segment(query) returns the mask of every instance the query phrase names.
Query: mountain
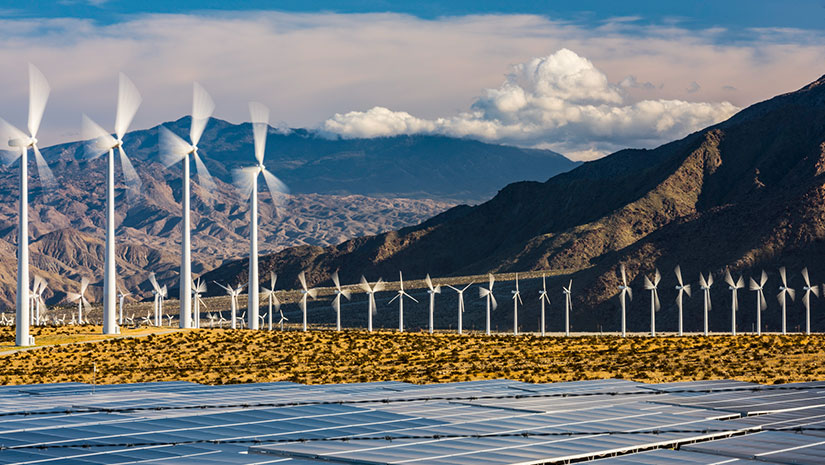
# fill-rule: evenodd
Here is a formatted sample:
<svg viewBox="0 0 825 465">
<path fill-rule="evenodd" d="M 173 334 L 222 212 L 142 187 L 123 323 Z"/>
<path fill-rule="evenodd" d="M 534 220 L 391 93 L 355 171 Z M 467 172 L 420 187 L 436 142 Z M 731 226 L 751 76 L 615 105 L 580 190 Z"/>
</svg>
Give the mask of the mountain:
<svg viewBox="0 0 825 465">
<path fill-rule="evenodd" d="M 619 265 L 626 264 L 636 296 L 629 310 L 630 329 L 641 331 L 649 330 L 649 293 L 642 289 L 643 272 L 650 275 L 657 266 L 665 277 L 659 292 L 663 303 L 658 330 L 676 330 L 673 269 L 678 262 L 689 281 L 697 282 L 699 271 L 714 273 L 712 330 L 730 330 L 730 294 L 722 279 L 726 267 L 747 277 L 768 269 L 770 280 L 766 291 L 770 305 L 763 318 L 769 329 L 777 330 L 780 318 L 774 293 L 778 290 L 777 267 L 785 264 L 791 272 L 791 286 L 801 288 L 800 268 L 808 266 L 814 279 L 825 280 L 825 232 L 825 76 L 802 89 L 750 106 L 726 121 L 652 150 L 623 150 L 555 176 L 544 182 L 519 182 L 508 185 L 489 201 L 475 207 L 456 207 L 418 225 L 324 248 L 307 246 L 288 249 L 261 259 L 262 274 L 276 269 L 286 286 L 294 285 L 297 272 L 305 269 L 311 284 L 328 283 L 328 275 L 338 268 L 343 282 L 357 282 L 362 273 L 370 277 L 395 277 L 401 268 L 407 277 L 447 276 L 548 269 L 567 273 L 547 281 L 554 300 L 550 325 L 558 331 L 563 304 L 560 287 L 573 278 L 573 326 L 579 330 L 617 330 L 619 326 L 617 291 Z M 750 330 L 755 319 L 754 292 L 740 291 L 739 328 Z M 235 260 L 207 274 L 209 279 L 245 280 L 245 262 Z M 695 297 L 685 303 L 685 328 L 699 329 L 702 303 L 698 286 L 694 284 Z M 530 297 L 520 317 L 528 331 L 536 328 L 538 299 Z M 801 306 L 796 302 L 789 314 L 789 328 L 802 324 Z M 495 324 L 507 328 L 512 322 L 512 313 L 498 309 Z M 534 295 L 541 280 L 523 283 L 522 295 Z M 471 312 L 464 320 L 480 328 L 482 312 Z M 815 323 L 825 330 L 823 313 L 814 311 Z"/>
<path fill-rule="evenodd" d="M 577 164 L 551 151 L 528 150 L 461 139 L 422 136 L 379 139 L 331 140 L 301 129 L 284 132 L 269 129 L 267 165 L 293 189 L 276 210 L 268 193 L 260 197 L 260 251 L 268 254 L 295 245 L 325 246 L 414 224 L 454 206 L 457 200 L 481 199 L 504 179 L 518 179 L 529 173 L 546 177 Z M 58 181 L 57 188 L 44 190 L 33 175 L 29 182 L 30 234 L 32 271 L 48 279 L 47 303 L 59 303 L 83 275 L 92 279 L 91 295 L 101 296 L 105 217 L 105 157 L 89 160 L 81 143 L 75 142 L 42 149 Z M 147 273 L 154 270 L 162 282 L 176 288 L 180 256 L 180 203 L 182 186 L 180 165 L 166 169 L 158 162 L 157 127 L 126 134 L 124 146 L 143 182 L 140 200 L 127 203 L 121 183 L 120 167 L 116 170 L 117 263 L 122 284 L 134 291 L 140 286 L 144 292 L 148 290 Z M 231 182 L 231 168 L 248 165 L 253 158 L 251 127 L 212 119 L 200 142 L 203 158 L 216 179 L 217 189 L 207 192 L 194 182 L 192 209 L 193 272 L 198 274 L 248 253 L 248 204 L 240 199 Z M 13 307 L 15 291 L 19 167 L 16 163 L 0 168 L 0 306 Z M 188 134 L 189 117 L 165 124 L 179 134 Z M 494 174 L 484 177 L 490 166 Z M 29 172 L 37 173 L 32 162 Z"/>
</svg>

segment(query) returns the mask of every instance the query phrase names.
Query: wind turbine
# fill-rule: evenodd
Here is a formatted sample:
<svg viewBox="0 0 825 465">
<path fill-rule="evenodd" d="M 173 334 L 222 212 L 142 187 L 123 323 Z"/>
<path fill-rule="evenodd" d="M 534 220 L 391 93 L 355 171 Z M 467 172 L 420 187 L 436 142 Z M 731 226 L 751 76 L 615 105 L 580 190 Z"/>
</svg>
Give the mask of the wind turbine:
<svg viewBox="0 0 825 465">
<path fill-rule="evenodd" d="M 244 284 L 239 284 L 236 289 L 228 285 L 225 286 L 215 282 L 218 286 L 225 290 L 230 297 L 231 319 L 231 329 L 237 329 L 237 299 L 243 289 Z"/>
<path fill-rule="evenodd" d="M 732 314 L 731 319 L 732 327 L 731 334 L 736 336 L 736 316 L 738 309 L 738 298 L 737 293 L 738 289 L 744 288 L 744 281 L 741 275 L 737 281 L 735 282 L 728 269 L 726 270 L 725 281 L 727 283 L 732 294 L 731 308 Z"/>
<path fill-rule="evenodd" d="M 373 315 L 377 313 L 377 309 L 374 294 L 384 289 L 384 283 L 381 277 L 378 281 L 371 286 L 364 276 L 362 275 L 360 286 L 368 295 L 368 331 L 372 332 L 373 328 L 372 319 Z"/>
<path fill-rule="evenodd" d="M 141 102 L 141 96 L 133 82 L 120 72 L 119 77 L 118 98 L 115 121 L 115 138 L 87 116 L 83 115 L 83 136 L 89 142 L 86 147 L 92 159 L 107 153 L 107 193 L 106 238 L 104 266 L 103 303 L 103 334 L 119 334 L 119 329 L 115 320 L 116 284 L 115 237 L 115 220 L 114 174 L 115 166 L 114 152 L 117 148 L 127 187 L 127 195 L 130 202 L 134 201 L 140 189 L 141 181 L 124 150 L 122 140 Z"/>
<path fill-rule="evenodd" d="M 28 226 L 28 148 L 32 147 L 41 184 L 46 188 L 55 185 L 54 177 L 38 148 L 36 137 L 50 92 L 50 88 L 43 74 L 33 65 L 29 63 L 29 105 L 27 134 L 3 120 L 0 120 L 2 128 L 2 143 L 11 149 L 7 162 L 11 163 L 20 157 L 20 168 L 18 232 L 18 250 L 16 312 L 15 317 L 16 331 L 15 346 L 35 345 L 34 339 L 29 333 L 29 249 Z"/>
<path fill-rule="evenodd" d="M 779 293 L 777 296 L 782 308 L 782 334 L 787 334 L 786 327 L 786 297 L 790 297 L 792 301 L 795 299 L 795 290 L 787 286 L 787 279 L 785 266 L 779 268 L 779 271 L 782 283 L 779 287 Z"/>
<path fill-rule="evenodd" d="M 750 290 L 757 292 L 757 335 L 761 335 L 761 312 L 768 306 L 764 296 L 764 286 L 768 278 L 764 270 L 763 269 L 760 281 L 758 284 L 751 276 L 750 281 Z"/>
<path fill-rule="evenodd" d="M 399 300 L 399 332 L 404 332 L 404 322 L 403 303 L 404 297 L 408 297 L 415 302 L 418 303 L 418 301 L 407 293 L 405 292 L 403 284 L 403 275 L 401 271 L 399 271 L 399 284 L 400 288 L 396 296 L 391 299 L 387 304 L 390 304 L 397 299 Z"/>
<path fill-rule="evenodd" d="M 193 296 L 193 300 L 194 320 L 191 325 L 195 328 L 200 328 L 201 314 L 201 305 L 206 309 L 206 305 L 202 299 L 202 295 L 207 292 L 207 283 L 199 277 L 193 284 L 192 292 Z"/>
<path fill-rule="evenodd" d="M 570 312 L 572 309 L 572 278 L 567 287 L 563 287 L 563 292 L 565 296 L 565 336 L 570 336 L 570 324 L 569 320 Z"/>
<path fill-rule="evenodd" d="M 656 337 L 655 326 L 655 312 L 659 310 L 660 306 L 660 303 L 658 295 L 658 285 L 661 279 L 660 273 L 658 269 L 655 270 L 654 278 L 652 282 L 646 275 L 644 278 L 644 287 L 651 292 L 651 336 Z"/>
<path fill-rule="evenodd" d="M 152 286 L 152 290 L 154 297 L 154 301 L 153 305 L 155 326 L 161 326 L 162 304 L 162 300 L 164 292 L 163 287 L 160 286 L 157 280 L 154 272 L 149 274 L 149 279 Z"/>
<path fill-rule="evenodd" d="M 182 161 L 182 194 L 181 199 L 182 205 L 180 291 L 180 328 L 190 328 L 194 326 L 190 317 L 192 308 L 191 236 L 190 205 L 191 201 L 190 178 L 190 153 L 194 159 L 201 186 L 210 191 L 214 190 L 214 183 L 198 153 L 198 143 L 215 107 L 213 100 L 202 86 L 196 82 L 193 85 L 193 103 L 190 124 L 189 142 L 186 142 L 164 126 L 160 126 L 159 137 L 162 161 L 166 168 Z"/>
<path fill-rule="evenodd" d="M 118 286 L 119 293 L 118 291 L 119 307 L 119 314 L 118 325 L 122 325 L 124 320 L 123 319 L 123 308 L 125 296 L 126 297 L 132 294 L 119 287 Z"/>
<path fill-rule="evenodd" d="M 622 279 L 622 283 L 619 287 L 620 291 L 621 313 L 621 336 L 626 338 L 626 296 L 632 301 L 632 289 L 628 286 L 625 266 L 622 264 L 620 268 L 621 272 Z"/>
<path fill-rule="evenodd" d="M 302 297 L 300 303 L 303 314 L 303 331 L 307 331 L 307 298 L 310 297 L 314 300 L 317 295 L 317 289 L 309 289 L 306 282 L 305 273 L 302 271 L 298 276 L 300 282 L 302 287 L 301 291 Z"/>
<path fill-rule="evenodd" d="M 435 294 L 441 293 L 441 285 L 436 285 L 434 286 L 429 274 L 427 274 L 425 280 L 427 284 L 428 288 L 429 300 L 429 332 L 431 335 L 434 331 L 434 310 Z"/>
<path fill-rule="evenodd" d="M 67 301 L 71 303 L 76 301 L 78 304 L 78 324 L 83 324 L 83 307 L 86 306 L 88 313 L 88 308 L 90 305 L 90 303 L 85 296 L 85 293 L 88 287 L 89 283 L 89 279 L 82 276 L 78 293 L 69 292 L 66 297 Z"/>
<path fill-rule="evenodd" d="M 276 202 L 276 193 L 287 193 L 287 187 L 264 166 L 265 147 L 268 129 L 269 115 L 269 109 L 261 103 L 253 102 L 249 104 L 253 133 L 255 157 L 258 165 L 249 167 L 233 170 L 233 178 L 236 185 L 240 188 L 242 195 L 250 200 L 250 237 L 248 306 L 249 310 L 248 323 L 250 329 L 257 329 L 259 307 L 258 282 L 258 211 L 257 200 L 258 192 L 258 176 L 262 174 L 274 202 Z M 306 299 L 302 299 L 304 311 L 304 331 L 306 331 Z M 304 284 L 304 294 L 306 295 L 307 290 Z"/>
<path fill-rule="evenodd" d="M 350 301 L 351 296 L 351 292 L 346 289 L 342 289 L 338 275 L 338 271 L 335 271 L 332 276 L 332 279 L 335 286 L 335 293 L 336 295 L 333 301 L 333 306 L 336 312 L 336 330 L 341 332 L 341 297 L 343 297 Z M 270 311 L 271 314 L 271 308 Z"/>
<path fill-rule="evenodd" d="M 464 292 L 474 283 L 468 283 L 464 288 L 460 289 L 450 285 L 447 286 L 458 293 L 458 334 L 463 334 L 463 315 L 465 306 L 464 301 Z"/>
<path fill-rule="evenodd" d="M 545 336 L 545 304 L 550 305 L 550 300 L 547 292 L 546 285 L 546 277 L 544 274 L 542 277 L 542 289 L 539 293 L 539 298 L 541 306 L 541 336 Z"/>
<path fill-rule="evenodd" d="M 515 290 L 511 291 L 512 297 L 514 304 L 514 335 L 518 335 L 518 305 L 520 302 L 523 306 L 523 302 L 521 298 L 518 283 L 518 275 L 516 272 L 515 281 Z"/>
<path fill-rule="evenodd" d="M 491 317 L 490 319 L 491 309 L 495 310 L 497 306 L 497 303 L 493 293 L 493 287 L 495 280 L 493 275 L 489 273 L 489 288 L 479 288 L 479 294 L 481 298 L 486 298 L 486 335 L 490 336 L 491 332 Z"/>
<path fill-rule="evenodd" d="M 712 274 L 709 272 L 706 279 L 700 272 L 700 287 L 703 292 L 704 301 L 703 305 L 704 311 L 704 335 L 708 337 L 708 313 L 711 309 L 711 304 L 710 289 L 714 282 Z"/>
<path fill-rule="evenodd" d="M 272 322 L 273 312 L 273 305 L 280 313 L 280 308 L 281 304 L 279 300 L 275 294 L 275 284 L 277 280 L 277 275 L 271 271 L 270 274 L 270 288 L 263 288 L 263 297 L 268 300 L 268 330 L 272 332 L 273 320 Z M 281 314 L 282 318 L 284 316 Z"/>
<path fill-rule="evenodd" d="M 803 297 L 803 302 L 805 306 L 806 312 L 806 334 L 810 334 L 811 331 L 810 326 L 810 295 L 812 292 L 815 296 L 819 296 L 819 286 L 815 285 L 811 286 L 808 273 L 807 267 L 804 267 L 801 273 L 804 279 L 805 283 L 803 289 L 805 293 Z"/>
<path fill-rule="evenodd" d="M 35 307 L 35 313 L 34 311 L 35 319 L 35 324 L 40 325 L 42 316 L 41 308 L 45 308 L 45 302 L 43 298 L 43 294 L 48 285 L 45 279 L 35 275 L 34 281 L 33 292 L 33 303 Z"/>
<path fill-rule="evenodd" d="M 691 289 L 689 284 L 684 285 L 680 267 L 678 264 L 674 271 L 677 278 L 678 285 L 675 288 L 678 292 L 676 301 L 678 306 L 678 335 L 683 337 L 683 294 L 687 294 L 688 297 L 691 297 Z"/>
</svg>

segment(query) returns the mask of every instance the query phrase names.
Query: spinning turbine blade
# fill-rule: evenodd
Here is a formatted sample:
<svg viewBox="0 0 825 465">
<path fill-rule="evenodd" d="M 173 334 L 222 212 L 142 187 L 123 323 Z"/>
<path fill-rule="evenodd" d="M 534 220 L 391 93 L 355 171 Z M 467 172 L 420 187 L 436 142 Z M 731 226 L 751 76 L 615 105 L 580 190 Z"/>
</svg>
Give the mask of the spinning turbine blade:
<svg viewBox="0 0 825 465">
<path fill-rule="evenodd" d="M 192 151 L 192 146 L 186 142 L 180 137 L 164 126 L 160 126 L 158 135 L 159 139 L 159 149 L 161 161 L 165 168 L 168 168 L 176 163 L 180 162 L 186 155 Z"/>
<path fill-rule="evenodd" d="M 679 265 L 677 265 L 674 271 L 677 278 L 677 281 L 680 286 L 684 286 L 682 277 L 681 270 Z"/>
<path fill-rule="evenodd" d="M 55 178 L 52 172 L 36 144 L 34 145 L 33 150 L 41 184 L 44 189 L 54 187 L 56 184 Z"/>
<path fill-rule="evenodd" d="M 784 266 L 779 268 L 779 272 L 781 279 L 783 287 L 787 287 L 787 283 L 786 270 Z"/>
<path fill-rule="evenodd" d="M 193 145 L 197 145 L 201 137 L 206 125 L 214 110 L 215 106 L 214 102 L 208 93 L 198 82 L 193 83 L 193 107 L 190 126 L 190 140 Z"/>
<path fill-rule="evenodd" d="M 232 170 L 233 183 L 238 189 L 241 196 L 244 200 L 248 200 L 252 193 L 254 186 L 254 181 L 259 172 L 259 168 L 256 166 L 250 166 L 252 167 L 238 168 Z"/>
<path fill-rule="evenodd" d="M 84 147 L 86 158 L 93 159 L 100 156 L 116 145 L 117 141 L 108 132 L 86 115 L 82 114 L 82 136 L 85 141 Z"/>
<path fill-rule="evenodd" d="M 269 171 L 265 168 L 262 168 L 262 173 L 268 189 L 272 197 L 274 203 L 278 203 L 278 194 L 285 194 L 289 192 L 288 187 L 274 175 Z"/>
<path fill-rule="evenodd" d="M 302 287 L 304 291 L 307 291 L 308 290 L 305 276 L 305 274 L 303 271 L 299 273 L 298 278 Z"/>
<path fill-rule="evenodd" d="M 215 183 L 206 166 L 202 160 L 198 152 L 193 152 L 193 156 L 195 163 L 198 177 L 198 181 L 204 189 L 210 192 L 214 192 L 217 188 Z"/>
<path fill-rule="evenodd" d="M 802 269 L 801 273 L 807 287 L 811 287 L 810 285 L 810 281 L 807 267 L 806 267 Z"/>
<path fill-rule="evenodd" d="M 253 128 L 253 134 L 255 150 L 255 156 L 259 164 L 263 164 L 268 127 L 269 119 L 269 109 L 261 103 L 257 102 L 251 102 L 249 106 L 251 121 Z"/>
<path fill-rule="evenodd" d="M 25 141 L 30 138 L 22 131 L 0 117 L 0 138 L 0 146 L 9 148 L 10 150 L 7 157 L 5 157 L 9 163 L 20 157 L 21 153 L 20 147 L 8 145 L 13 140 Z"/>
<path fill-rule="evenodd" d="M 735 283 L 729 271 L 730 270 L 726 270 L 724 279 L 727 284 L 732 287 L 735 287 Z"/>
<path fill-rule="evenodd" d="M 115 132 L 118 139 L 122 139 L 132 121 L 140 105 L 142 100 L 141 96 L 133 82 L 124 74 L 120 72 L 119 78 L 118 102 L 115 123 Z"/>
<path fill-rule="evenodd" d="M 340 282 L 338 274 L 338 271 L 334 271 L 331 277 L 334 284 L 337 290 L 341 290 Z"/>
<path fill-rule="evenodd" d="M 85 277 L 84 276 L 81 280 L 80 293 L 82 295 L 84 295 L 86 290 L 90 283 L 89 279 Z"/>
<path fill-rule="evenodd" d="M 29 102 L 28 129 L 31 137 L 36 137 L 50 92 L 50 87 L 45 77 L 35 65 L 29 63 Z"/>
<path fill-rule="evenodd" d="M 768 279 L 766 272 L 763 269 L 762 272 L 760 282 L 760 287 L 764 287 L 764 286 Z"/>
<path fill-rule="evenodd" d="M 126 190 L 128 201 L 134 201 L 139 195 L 142 184 L 139 176 L 131 163 L 122 146 L 118 146 L 119 156 L 127 190 Z"/>
</svg>

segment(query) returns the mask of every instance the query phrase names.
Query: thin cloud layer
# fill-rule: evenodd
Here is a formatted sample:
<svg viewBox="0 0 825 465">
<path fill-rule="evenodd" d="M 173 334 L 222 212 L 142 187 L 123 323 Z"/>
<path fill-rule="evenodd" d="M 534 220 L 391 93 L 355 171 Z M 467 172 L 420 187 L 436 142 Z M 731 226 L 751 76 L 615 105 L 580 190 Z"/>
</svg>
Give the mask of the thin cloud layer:
<svg viewBox="0 0 825 465">
<path fill-rule="evenodd" d="M 355 111 L 335 115 L 323 123 L 322 129 L 327 133 L 348 137 L 381 137 L 401 134 L 434 133 L 524 145 L 549 147 L 580 159 L 594 158 L 621 147 L 645 147 L 665 142 L 726 119 L 739 109 L 729 102 L 694 102 L 659 99 L 627 103 L 622 85 L 611 85 L 605 74 L 595 67 L 591 61 L 567 49 L 562 49 L 550 55 L 515 65 L 504 83 L 498 88 L 484 90 L 472 105 L 471 110 L 456 116 L 429 120 L 415 117 L 406 112 L 377 107 L 363 112 Z"/>
</svg>

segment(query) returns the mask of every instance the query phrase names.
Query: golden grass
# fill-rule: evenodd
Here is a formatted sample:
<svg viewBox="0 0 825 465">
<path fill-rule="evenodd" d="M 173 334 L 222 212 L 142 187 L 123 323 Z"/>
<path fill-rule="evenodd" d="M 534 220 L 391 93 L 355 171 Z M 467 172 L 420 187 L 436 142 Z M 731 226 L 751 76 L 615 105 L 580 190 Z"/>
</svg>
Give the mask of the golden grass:
<svg viewBox="0 0 825 465">
<path fill-rule="evenodd" d="M 825 380 L 825 335 L 789 335 L 685 337 L 632 337 L 624 339 L 615 336 L 547 337 L 525 335 L 517 337 L 472 335 L 345 331 L 282 332 L 215 330 L 201 329 L 135 338 L 118 338 L 97 342 L 46 347 L 1 356 L 0 384 L 13 384 L 74 381 L 91 383 L 93 364 L 97 368 L 96 383 L 114 383 L 182 380 L 213 384 L 278 381 L 285 380 L 311 384 L 391 380 L 425 383 L 503 378 L 533 382 L 548 382 L 606 378 L 622 378 L 646 382 L 663 382 L 727 378 L 771 384 L 798 381 Z M 66 330 L 65 338 L 85 337 L 81 328 L 48 329 L 57 332 Z M 13 328 L 1 328 L 0 335 L 5 340 Z"/>
<path fill-rule="evenodd" d="M 35 347 L 52 346 L 57 345 L 101 341 L 119 336 L 103 335 L 101 326 L 89 325 L 67 325 L 69 326 L 53 327 L 47 326 L 30 328 L 30 334 L 35 337 Z M 0 355 L 16 350 L 14 328 L 5 327 L 0 332 Z M 138 337 L 161 332 L 173 331 L 172 328 L 147 327 L 135 329 L 121 327 L 120 337 Z"/>
</svg>

